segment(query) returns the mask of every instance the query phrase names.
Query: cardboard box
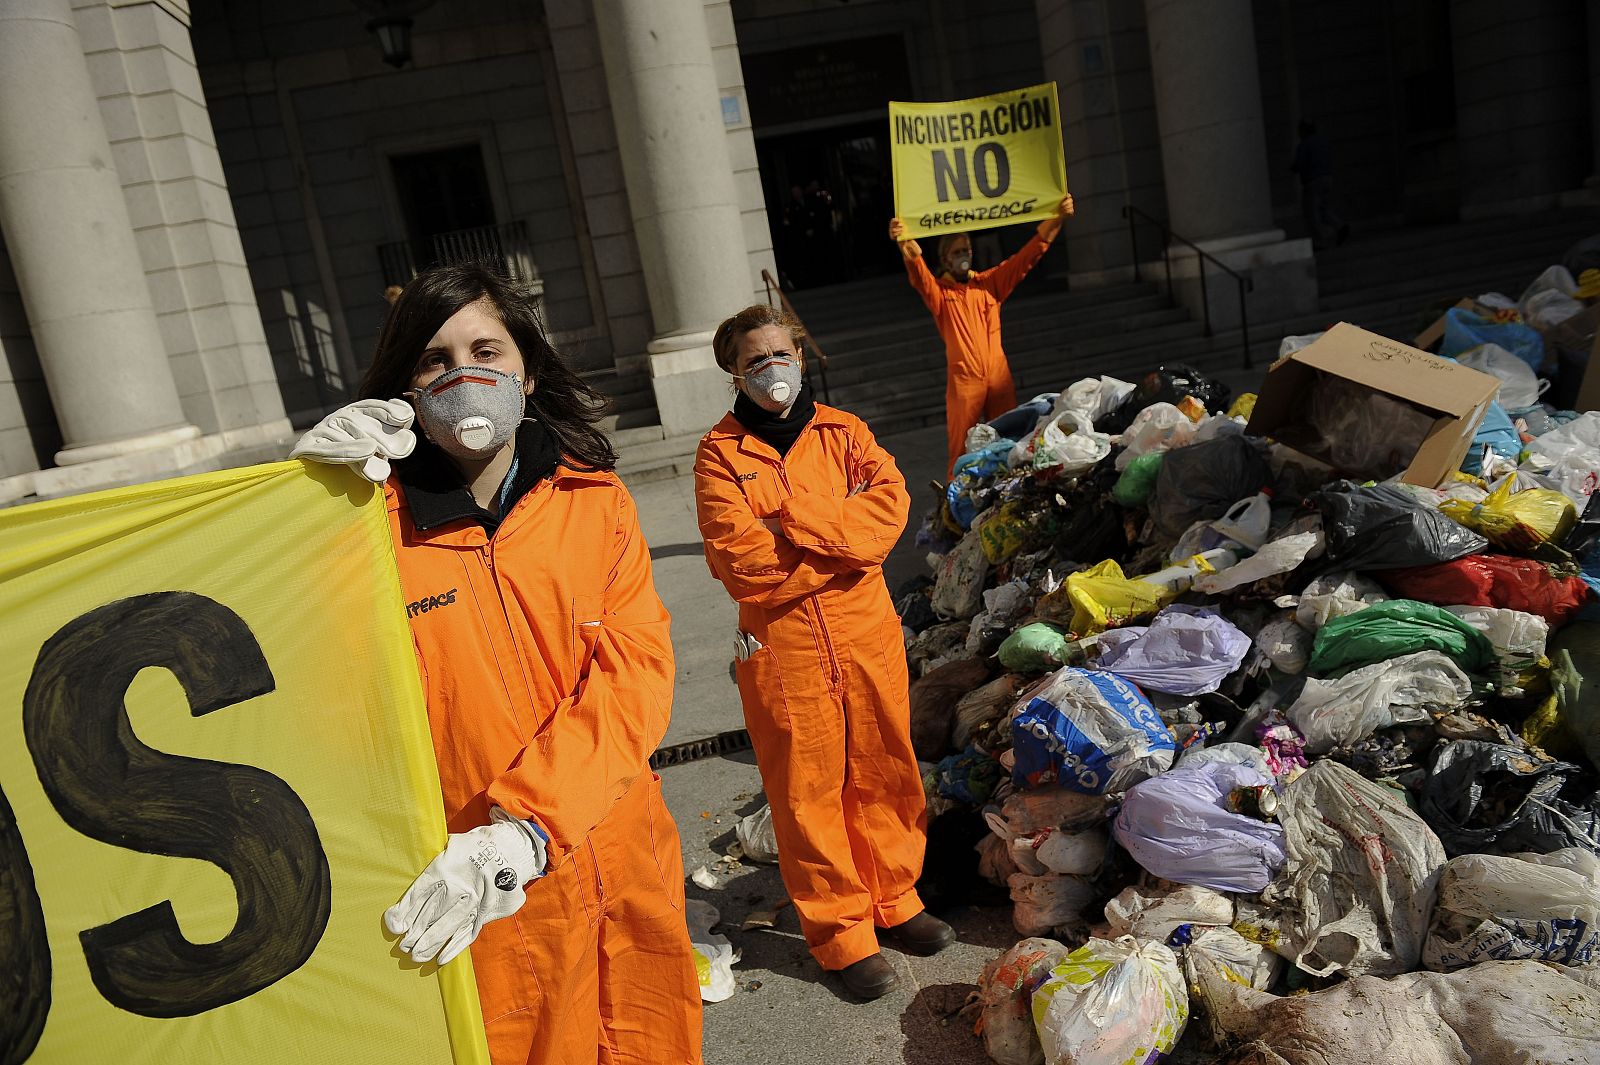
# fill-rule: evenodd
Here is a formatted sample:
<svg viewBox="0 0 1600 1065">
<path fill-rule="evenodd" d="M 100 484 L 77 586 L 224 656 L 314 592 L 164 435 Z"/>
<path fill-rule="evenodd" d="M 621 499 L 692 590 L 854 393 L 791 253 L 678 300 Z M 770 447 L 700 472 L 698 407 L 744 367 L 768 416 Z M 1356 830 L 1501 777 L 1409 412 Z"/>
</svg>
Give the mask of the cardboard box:
<svg viewBox="0 0 1600 1065">
<path fill-rule="evenodd" d="M 1246 430 L 1251 435 L 1272 437 L 1293 436 L 1292 429 L 1305 426 L 1307 404 L 1321 382 L 1332 376 L 1400 401 L 1433 416 L 1433 422 L 1401 474 L 1404 481 L 1435 488 L 1460 467 L 1488 405 L 1499 387 L 1498 378 L 1346 323 L 1338 323 L 1315 342 L 1278 360 L 1268 371 Z M 1327 462 L 1330 456 L 1301 448 L 1313 458 Z"/>
</svg>

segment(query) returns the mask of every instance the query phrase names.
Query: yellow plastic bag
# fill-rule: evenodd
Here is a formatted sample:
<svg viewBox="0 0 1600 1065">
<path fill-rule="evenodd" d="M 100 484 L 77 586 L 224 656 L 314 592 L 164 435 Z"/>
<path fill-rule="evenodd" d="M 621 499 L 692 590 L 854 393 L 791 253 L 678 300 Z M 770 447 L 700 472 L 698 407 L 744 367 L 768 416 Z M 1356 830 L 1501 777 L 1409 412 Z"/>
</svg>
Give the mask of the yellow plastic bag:
<svg viewBox="0 0 1600 1065">
<path fill-rule="evenodd" d="M 1137 579 L 1128 579 L 1115 561 L 1106 560 L 1086 570 L 1069 575 L 1066 579 L 1066 591 L 1073 608 L 1072 635 L 1077 638 L 1093 635 L 1130 620 L 1153 614 L 1175 598 L 1176 593 L 1161 586 Z"/>
<path fill-rule="evenodd" d="M 1514 492 L 1511 479 L 1507 479 L 1481 503 L 1474 504 L 1454 499 L 1440 503 L 1440 509 L 1461 524 L 1479 533 L 1495 545 L 1508 550 L 1530 552 L 1544 544 L 1559 542 L 1573 527 L 1577 519 L 1576 507 L 1566 495 L 1558 491 L 1536 488 Z"/>
<path fill-rule="evenodd" d="M 1257 393 L 1244 393 L 1236 398 L 1226 412 L 1227 416 L 1231 418 L 1242 417 L 1248 420 L 1251 416 L 1257 400 Z"/>
</svg>

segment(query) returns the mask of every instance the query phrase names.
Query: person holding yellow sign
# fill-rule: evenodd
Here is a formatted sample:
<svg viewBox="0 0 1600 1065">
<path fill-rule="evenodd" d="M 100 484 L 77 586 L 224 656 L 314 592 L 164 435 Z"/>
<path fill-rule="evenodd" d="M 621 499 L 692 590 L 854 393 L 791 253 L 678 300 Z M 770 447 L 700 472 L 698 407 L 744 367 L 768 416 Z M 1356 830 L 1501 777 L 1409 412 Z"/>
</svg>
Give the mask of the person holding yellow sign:
<svg viewBox="0 0 1600 1065">
<path fill-rule="evenodd" d="M 505 279 L 476 267 L 441 267 L 413 278 L 391 307 L 357 402 L 331 414 L 301 440 L 293 454 L 318 461 L 347 463 L 386 488 L 398 564 L 423 683 L 449 832 L 448 844 L 384 917 L 401 950 L 417 962 L 446 964 L 469 945 L 494 1065 L 701 1062 L 701 998 L 686 922 L 679 836 L 647 762 L 668 726 L 674 674 L 668 615 L 654 588 L 649 557 L 632 499 L 613 471 L 616 455 L 595 422 L 602 402 L 545 339 L 532 304 Z M 414 406 L 423 439 L 410 432 Z"/>
<path fill-rule="evenodd" d="M 910 282 L 932 314 L 946 346 L 947 372 L 946 403 L 948 474 L 962 453 L 967 431 L 982 419 L 995 417 L 1016 406 L 1015 388 L 1001 341 L 1000 305 L 1044 255 L 1065 221 L 1076 209 L 1069 193 L 1060 200 L 1055 215 L 1039 223 L 1036 233 L 1023 247 L 992 270 L 972 271 L 972 242 L 966 233 L 949 234 L 941 238 L 938 251 L 941 272 L 937 279 L 927 265 L 918 242 L 907 237 L 907 228 L 900 218 L 891 219 L 888 235 L 899 244 Z"/>
</svg>

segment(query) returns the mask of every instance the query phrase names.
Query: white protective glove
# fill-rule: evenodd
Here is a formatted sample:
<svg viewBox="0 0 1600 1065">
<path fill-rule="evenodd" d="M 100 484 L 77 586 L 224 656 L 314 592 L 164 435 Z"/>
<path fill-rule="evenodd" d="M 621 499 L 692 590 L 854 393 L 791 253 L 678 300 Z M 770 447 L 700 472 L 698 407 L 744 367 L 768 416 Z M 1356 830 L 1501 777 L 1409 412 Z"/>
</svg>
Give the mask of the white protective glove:
<svg viewBox="0 0 1600 1065">
<path fill-rule="evenodd" d="M 416 437 L 410 428 L 414 420 L 414 412 L 408 403 L 401 399 L 386 400 L 368 399 L 354 402 L 331 413 L 300 438 L 290 454 L 290 458 L 302 458 L 320 462 L 348 464 L 360 475 L 375 483 L 382 483 L 390 474 L 389 460 L 407 457 L 415 449 Z"/>
<path fill-rule="evenodd" d="M 385 924 L 391 933 L 402 936 L 399 947 L 420 964 L 436 959 L 440 966 L 450 962 L 473 942 L 486 923 L 515 914 L 525 900 L 524 884 L 542 875 L 546 862 L 545 835 L 531 823 L 518 820 L 496 806 L 491 812 L 491 824 L 449 836 L 447 846 L 427 867 L 396 904 L 385 911 Z"/>
</svg>

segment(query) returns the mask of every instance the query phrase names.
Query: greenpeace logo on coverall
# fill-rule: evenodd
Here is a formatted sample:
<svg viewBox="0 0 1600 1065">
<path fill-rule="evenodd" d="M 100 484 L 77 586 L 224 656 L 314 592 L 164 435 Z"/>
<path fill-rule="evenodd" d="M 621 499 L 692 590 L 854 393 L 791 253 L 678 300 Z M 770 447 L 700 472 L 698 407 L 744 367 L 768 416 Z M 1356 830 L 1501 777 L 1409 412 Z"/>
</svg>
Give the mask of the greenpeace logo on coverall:
<svg viewBox="0 0 1600 1065">
<path fill-rule="evenodd" d="M 1066 788 L 1089 794 L 1102 794 L 1116 767 L 1112 765 L 1114 756 L 1128 752 L 1132 742 L 1108 742 L 1091 735 L 1061 709 L 1042 696 L 1033 699 L 1013 723 L 1016 782 L 1027 787 L 1055 781 Z M 1113 675 L 1073 668 L 1069 674 L 1088 689 L 1082 693 L 1095 699 L 1114 721 L 1139 737 L 1131 737 L 1149 750 L 1174 749 L 1174 744 L 1162 720 L 1136 687 Z"/>
<path fill-rule="evenodd" d="M 451 588 L 446 592 L 434 595 L 425 596 L 417 601 L 407 604 L 407 613 L 409 619 L 445 606 L 452 605 L 456 602 L 457 588 Z"/>
</svg>

